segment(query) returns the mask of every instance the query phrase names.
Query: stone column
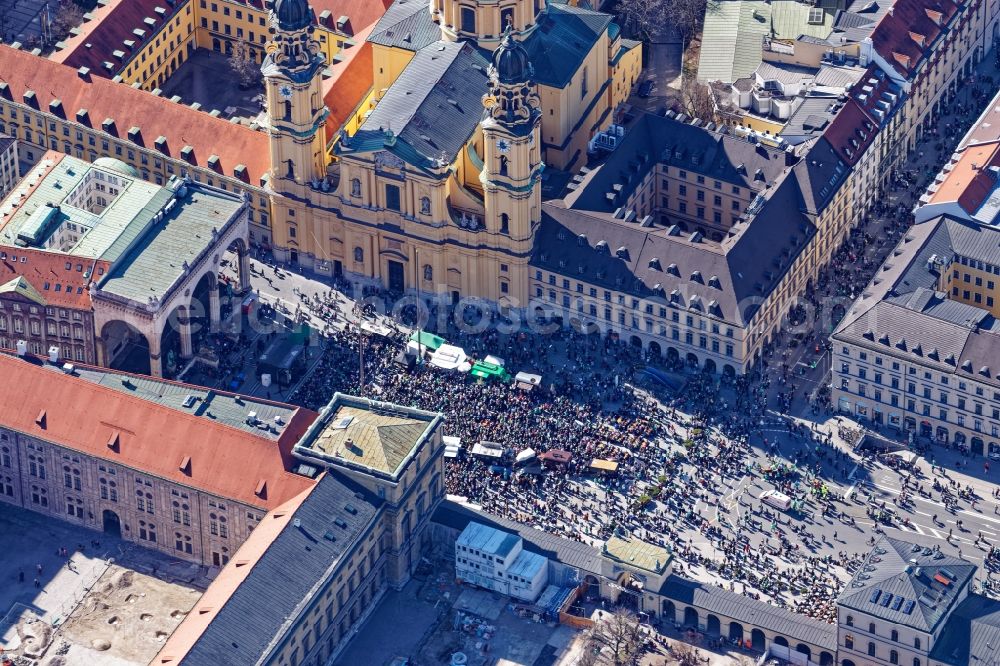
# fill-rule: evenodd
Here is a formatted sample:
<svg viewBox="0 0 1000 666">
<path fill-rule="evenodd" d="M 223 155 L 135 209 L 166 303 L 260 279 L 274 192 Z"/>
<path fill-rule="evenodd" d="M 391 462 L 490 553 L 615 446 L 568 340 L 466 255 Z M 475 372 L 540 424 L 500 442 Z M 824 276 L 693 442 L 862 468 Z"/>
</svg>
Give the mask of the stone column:
<svg viewBox="0 0 1000 666">
<path fill-rule="evenodd" d="M 94 340 L 95 354 L 95 362 L 97 366 L 104 367 L 108 367 L 108 361 L 107 357 L 106 343 L 104 339 L 99 337 Z"/>
<path fill-rule="evenodd" d="M 151 377 L 163 377 L 160 349 L 160 342 L 159 338 L 153 339 L 146 337 L 149 344 L 149 351 L 150 373 Z"/>
<path fill-rule="evenodd" d="M 180 353 L 181 357 L 187 359 L 193 357 L 193 348 L 191 322 L 188 310 L 186 308 L 178 318 L 179 333 L 180 341 Z"/>
<path fill-rule="evenodd" d="M 250 256 L 248 251 L 243 251 L 238 253 L 238 257 L 239 267 L 238 272 L 239 286 L 238 293 L 242 294 L 250 289 L 250 279 L 249 262 Z"/>
<path fill-rule="evenodd" d="M 221 312 L 219 288 L 217 281 L 213 289 L 209 289 L 209 309 L 210 331 L 214 332 L 219 330 L 221 321 Z"/>
</svg>

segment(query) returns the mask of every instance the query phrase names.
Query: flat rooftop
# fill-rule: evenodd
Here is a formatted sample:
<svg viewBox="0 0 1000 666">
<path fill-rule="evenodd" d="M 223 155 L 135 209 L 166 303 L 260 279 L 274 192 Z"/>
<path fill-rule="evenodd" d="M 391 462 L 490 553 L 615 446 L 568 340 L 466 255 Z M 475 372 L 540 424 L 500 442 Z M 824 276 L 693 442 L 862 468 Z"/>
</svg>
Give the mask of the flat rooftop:
<svg viewBox="0 0 1000 666">
<path fill-rule="evenodd" d="M 669 550 L 641 540 L 636 538 L 625 538 L 613 536 L 606 541 L 603 550 L 604 554 L 609 558 L 630 566 L 660 575 L 665 572 L 672 556 Z"/>
<path fill-rule="evenodd" d="M 320 412 L 320 417 L 294 447 L 294 453 L 304 457 L 322 460 L 329 464 L 347 464 L 394 476 L 401 470 L 411 453 L 423 443 L 444 418 L 439 414 L 336 393 L 329 404 Z"/>
</svg>

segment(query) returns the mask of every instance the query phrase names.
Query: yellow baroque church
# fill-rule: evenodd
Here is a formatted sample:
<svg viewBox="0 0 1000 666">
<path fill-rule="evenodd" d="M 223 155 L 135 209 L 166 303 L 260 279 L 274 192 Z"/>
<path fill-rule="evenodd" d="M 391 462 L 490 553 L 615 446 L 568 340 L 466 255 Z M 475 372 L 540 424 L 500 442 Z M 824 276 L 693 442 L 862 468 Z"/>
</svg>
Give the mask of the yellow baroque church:
<svg viewBox="0 0 1000 666">
<path fill-rule="evenodd" d="M 271 170 L 269 181 L 276 258 L 322 275 L 362 278 L 397 293 L 481 298 L 514 308 L 526 307 L 529 300 L 529 262 L 542 214 L 541 190 L 547 167 L 566 171 L 586 165 L 588 141 L 611 124 L 641 71 L 641 44 L 623 38 L 609 15 L 579 6 L 534 0 L 471 1 L 467 0 L 397 0 L 370 32 L 374 86 L 335 137 L 327 137 L 325 105 L 320 84 L 326 60 L 313 36 L 314 22 L 307 0 L 276 0 L 271 15 L 273 38 L 262 66 L 266 89 Z"/>
</svg>

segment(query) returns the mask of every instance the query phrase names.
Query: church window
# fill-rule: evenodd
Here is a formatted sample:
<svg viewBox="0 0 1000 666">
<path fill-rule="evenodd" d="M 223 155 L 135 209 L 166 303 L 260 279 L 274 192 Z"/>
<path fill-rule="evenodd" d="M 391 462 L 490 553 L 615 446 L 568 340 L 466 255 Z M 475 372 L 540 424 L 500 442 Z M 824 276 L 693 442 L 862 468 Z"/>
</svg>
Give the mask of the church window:
<svg viewBox="0 0 1000 666">
<path fill-rule="evenodd" d="M 361 197 L 361 181 L 357 178 L 351 179 L 351 197 Z"/>
<path fill-rule="evenodd" d="M 364 253 L 362 247 L 354 247 L 354 261 L 357 263 L 362 263 L 364 260 Z"/>
<path fill-rule="evenodd" d="M 461 7 L 461 31 L 468 33 L 476 33 L 476 14 L 475 9 L 468 7 Z"/>
<path fill-rule="evenodd" d="M 500 217 L 501 226 L 500 227 L 500 233 L 505 235 L 509 235 L 509 217 L 507 213 L 502 213 Z"/>
<path fill-rule="evenodd" d="M 505 176 L 508 172 L 508 158 L 504 155 L 500 155 L 499 160 L 499 174 Z"/>
<path fill-rule="evenodd" d="M 291 100 L 284 100 L 284 120 L 290 121 L 292 118 L 292 104 Z"/>
<path fill-rule="evenodd" d="M 385 185 L 386 205 L 387 208 L 395 211 L 400 211 L 400 190 L 398 186 L 390 184 Z"/>
<path fill-rule="evenodd" d="M 420 213 L 423 215 L 431 215 L 431 203 L 429 197 L 424 196 L 420 200 Z"/>
<path fill-rule="evenodd" d="M 428 264 L 423 267 L 423 279 L 428 282 L 433 280 L 433 270 L 432 266 Z"/>
</svg>

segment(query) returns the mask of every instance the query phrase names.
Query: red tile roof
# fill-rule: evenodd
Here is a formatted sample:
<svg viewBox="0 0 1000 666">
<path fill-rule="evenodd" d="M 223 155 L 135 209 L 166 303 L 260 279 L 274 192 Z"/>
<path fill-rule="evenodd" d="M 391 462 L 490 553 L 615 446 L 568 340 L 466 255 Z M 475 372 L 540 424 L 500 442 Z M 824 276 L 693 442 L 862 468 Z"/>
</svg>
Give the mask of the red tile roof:
<svg viewBox="0 0 1000 666">
<path fill-rule="evenodd" d="M 24 277 L 45 301 L 49 305 L 85 310 L 91 309 L 89 285 L 92 280 L 107 271 L 111 264 L 107 261 L 82 258 L 39 250 L 5 246 L 0 246 L 0 286 L 17 277 Z"/>
<path fill-rule="evenodd" d="M 47 113 L 53 100 L 61 101 L 62 116 L 74 120 L 79 109 L 87 109 L 90 126 L 100 131 L 104 120 L 109 117 L 116 121 L 114 132 L 124 141 L 128 141 L 128 130 L 135 125 L 141 129 L 141 144 L 155 151 L 156 138 L 163 135 L 167 140 L 162 154 L 177 159 L 183 159 L 180 151 L 189 144 L 193 149 L 189 164 L 209 169 L 208 160 L 214 154 L 219 156 L 218 173 L 232 177 L 236 166 L 243 163 L 248 170 L 248 183 L 257 186 L 269 169 L 269 142 L 266 134 L 228 121 L 131 87 L 95 76 L 82 80 L 74 68 L 0 44 L 0 83 L 7 84 L 7 91 L 0 90 L 0 94 L 22 103 L 26 91 L 33 91 L 35 96 L 34 106 Z"/>
<path fill-rule="evenodd" d="M 330 112 L 327 121 L 327 139 L 332 139 L 340 128 L 350 117 L 358 105 L 371 89 L 374 82 L 372 45 L 366 40 L 375 24 L 371 24 L 355 37 L 356 45 L 342 51 L 343 60 L 331 67 L 332 76 L 323 82 L 324 101 Z"/>
<path fill-rule="evenodd" d="M 124 66 L 174 15 L 186 3 L 178 3 L 174 6 L 161 0 L 111 0 L 107 5 L 98 5 L 90 14 L 94 17 L 80 26 L 78 34 L 65 40 L 65 48 L 52 54 L 50 59 L 76 68 L 87 66 L 95 75 L 112 78 L 122 70 Z M 159 7 L 168 12 L 162 18 L 155 10 Z M 125 54 L 121 60 L 113 56 L 116 50 Z M 141 37 L 133 33 L 136 29 L 144 31 L 145 35 Z M 105 61 L 111 63 L 114 68 L 109 70 L 104 65 Z M 146 18 L 154 20 L 152 27 L 145 22 Z M 132 49 L 125 44 L 126 40 L 134 42 Z"/>
<path fill-rule="evenodd" d="M 976 212 L 994 191 L 996 185 L 990 167 L 1000 167 L 1000 141 L 967 147 L 928 200 L 929 204 L 955 202 L 967 213 L 971 215 Z"/>
<path fill-rule="evenodd" d="M 314 11 L 317 23 L 334 30 L 338 29 L 336 23 L 341 16 L 346 16 L 349 20 L 343 32 L 353 36 L 378 21 L 394 0 L 310 0 L 310 4 Z M 258 9 L 263 9 L 268 2 L 261 0 L 226 0 L 226 4 L 232 4 L 252 7 Z M 320 18 L 324 11 L 330 11 L 329 20 L 324 22 Z"/>
<path fill-rule="evenodd" d="M 300 408 L 294 413 L 277 442 L 196 415 L 185 413 L 120 391 L 42 367 L 29 360 L 0 355 L 0 373 L 6 380 L 0 383 L 0 425 L 76 451 L 198 489 L 209 494 L 269 510 L 310 488 L 314 481 L 288 471 L 294 463 L 289 451 L 316 417 L 316 413 Z M 261 498 L 254 492 L 262 479 L 266 482 L 266 491 Z M 184 457 L 190 457 L 189 474 L 180 469 Z"/>
<path fill-rule="evenodd" d="M 928 11 L 928 0 L 897 0 L 890 11 L 886 13 L 872 33 L 871 37 L 875 51 L 905 78 L 910 78 L 922 61 L 930 53 L 930 48 L 942 31 L 941 27 L 947 24 L 958 10 L 955 0 L 938 0 L 934 3 L 934 11 Z M 939 22 L 934 19 L 940 17 Z"/>
</svg>

